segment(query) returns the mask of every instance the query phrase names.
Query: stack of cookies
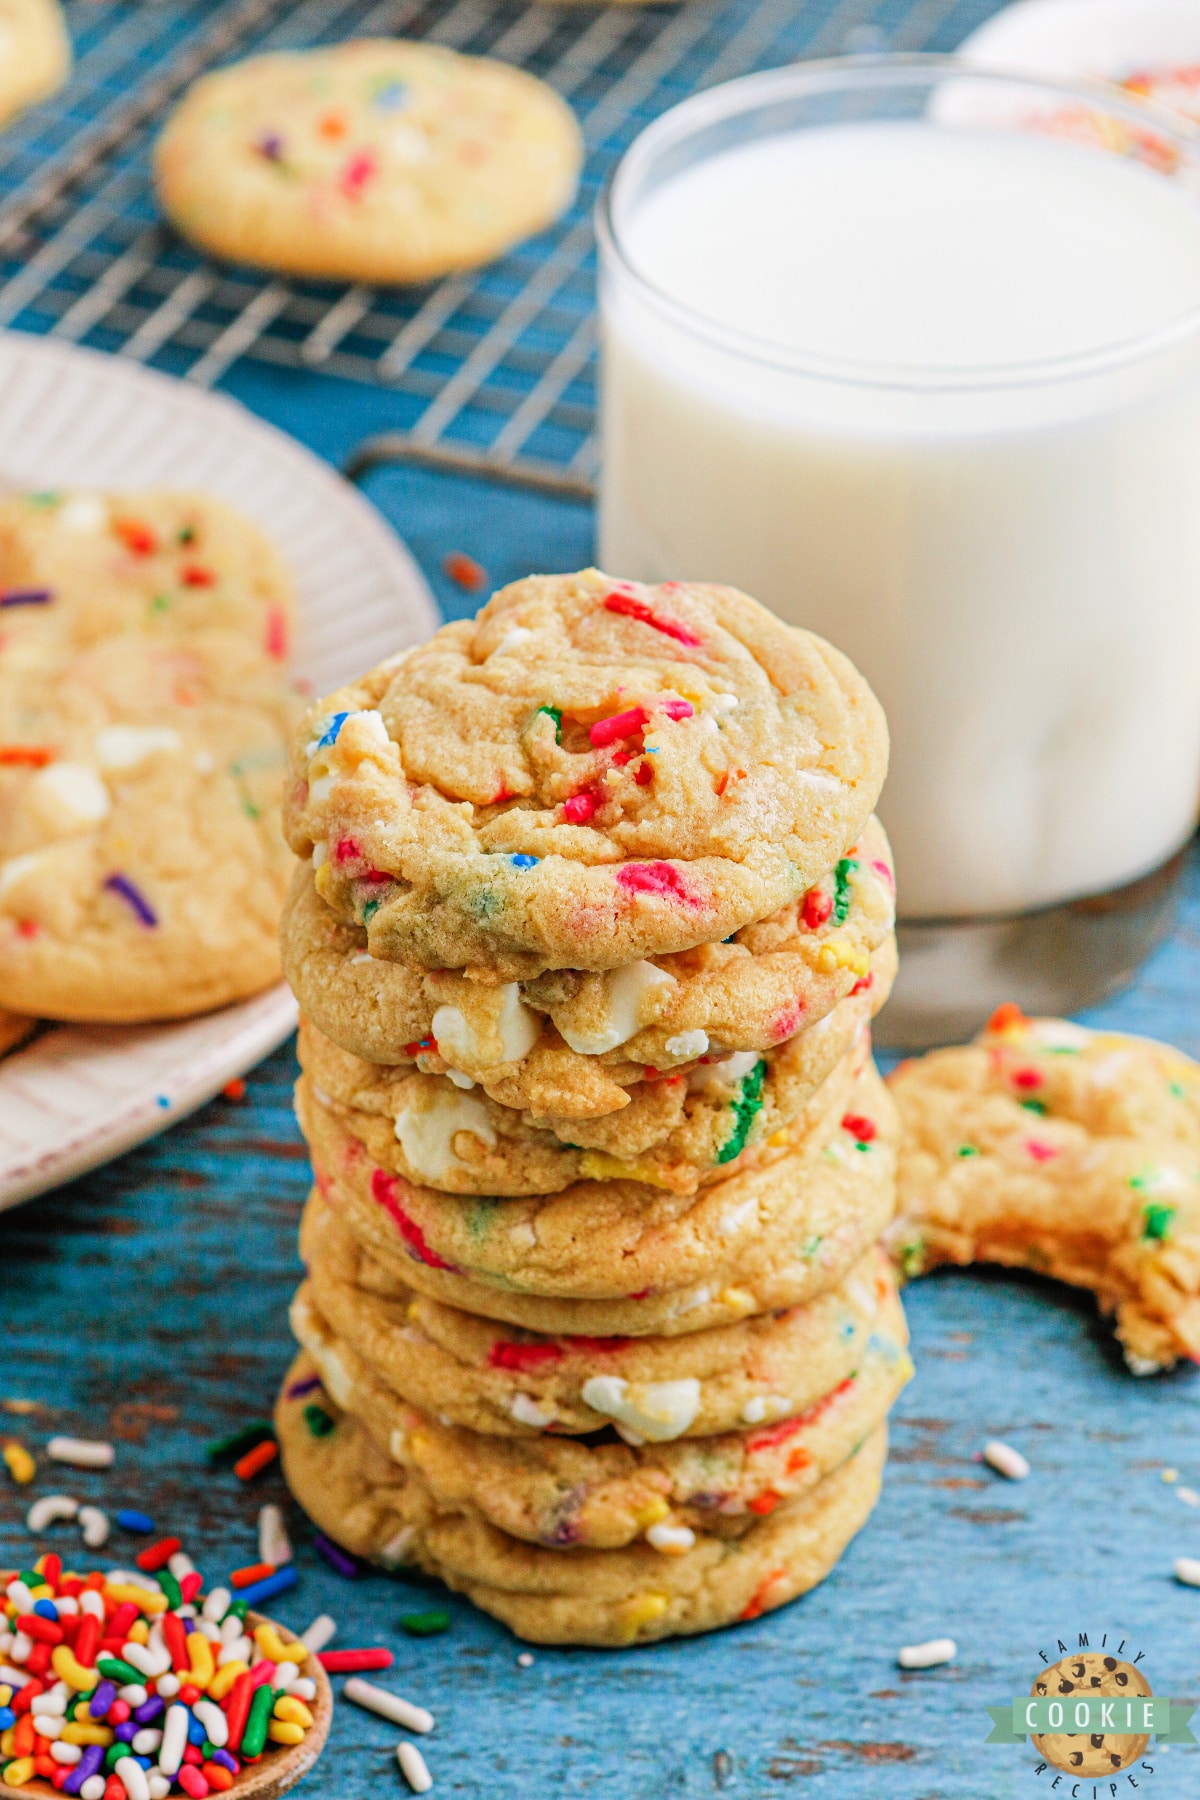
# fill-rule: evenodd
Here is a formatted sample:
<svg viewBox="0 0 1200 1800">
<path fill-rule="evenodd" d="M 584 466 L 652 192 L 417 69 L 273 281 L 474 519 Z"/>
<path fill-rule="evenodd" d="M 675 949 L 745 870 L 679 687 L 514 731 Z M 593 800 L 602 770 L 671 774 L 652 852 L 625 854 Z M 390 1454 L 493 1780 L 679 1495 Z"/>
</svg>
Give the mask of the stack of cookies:
<svg viewBox="0 0 1200 1800">
<path fill-rule="evenodd" d="M 284 825 L 303 859 L 284 915 L 284 963 L 303 1012 L 298 1110 L 317 1174 L 301 1232 L 307 1275 L 292 1312 L 303 1351 L 279 1398 L 278 1433 L 292 1491 L 323 1530 L 360 1556 L 437 1575 L 533 1641 L 616 1645 L 707 1629 L 775 1608 L 821 1580 L 866 1518 L 878 1493 L 889 1407 L 910 1373 L 903 1316 L 879 1239 L 894 1213 L 896 1113 L 870 1061 L 869 1024 L 894 978 L 893 881 L 887 841 L 871 814 L 886 770 L 886 725 L 869 689 L 841 655 L 732 590 L 695 585 L 635 586 L 592 571 L 513 584 L 482 611 L 318 705 L 297 741 Z"/>
</svg>

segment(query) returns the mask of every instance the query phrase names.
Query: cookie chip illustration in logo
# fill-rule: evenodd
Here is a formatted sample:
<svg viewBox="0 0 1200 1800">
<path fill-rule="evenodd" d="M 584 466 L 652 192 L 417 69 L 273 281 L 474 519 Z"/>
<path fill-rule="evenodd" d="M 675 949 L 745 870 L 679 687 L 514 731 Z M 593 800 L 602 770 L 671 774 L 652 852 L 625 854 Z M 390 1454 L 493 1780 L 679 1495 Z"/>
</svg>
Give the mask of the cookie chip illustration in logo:
<svg viewBox="0 0 1200 1800">
<path fill-rule="evenodd" d="M 1029 1692 L 1035 1696 L 1069 1700 L 1099 1696 L 1121 1699 L 1151 1696 L 1152 1690 L 1143 1675 L 1130 1663 L 1102 1653 L 1088 1651 L 1066 1656 L 1039 1674 Z M 1127 1768 L 1143 1754 L 1149 1742 L 1149 1733 L 1132 1734 L 1108 1731 L 1081 1733 L 1056 1732 L 1032 1737 L 1032 1742 L 1048 1763 L 1060 1770 L 1082 1776 L 1105 1776 Z M 1119 1720 L 1122 1708 L 1116 1707 L 1113 1716 Z"/>
</svg>

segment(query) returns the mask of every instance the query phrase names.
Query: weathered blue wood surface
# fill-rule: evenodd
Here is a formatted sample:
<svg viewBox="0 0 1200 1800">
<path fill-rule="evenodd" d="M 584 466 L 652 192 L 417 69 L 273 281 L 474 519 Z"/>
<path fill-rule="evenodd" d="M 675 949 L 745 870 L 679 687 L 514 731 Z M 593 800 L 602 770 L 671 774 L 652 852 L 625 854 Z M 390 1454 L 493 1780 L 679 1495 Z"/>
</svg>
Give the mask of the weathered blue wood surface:
<svg viewBox="0 0 1200 1800">
<path fill-rule="evenodd" d="M 1028 1750 L 984 1748 L 986 1708 L 1027 1689 L 1041 1649 L 1110 1631 L 1142 1651 L 1155 1691 L 1200 1695 L 1200 1595 L 1172 1582 L 1174 1557 L 1200 1554 L 1200 1519 L 1159 1476 L 1166 1464 L 1200 1488 L 1197 1377 L 1190 1372 L 1138 1384 L 1125 1373 L 1089 1301 L 1036 1279 L 950 1274 L 916 1284 L 906 1295 L 919 1374 L 898 1405 L 885 1494 L 872 1522 L 822 1589 L 779 1614 L 707 1639 L 621 1654 L 539 1651 L 526 1671 L 510 1634 L 453 1598 L 447 1636 L 409 1641 L 397 1621 L 422 1595 L 379 1576 L 343 1582 L 313 1555 L 305 1526 L 290 1508 L 302 1582 L 277 1608 L 291 1626 L 329 1610 L 345 1643 L 387 1643 L 397 1654 L 394 1685 L 435 1710 L 438 1730 L 424 1747 L 439 1791 L 509 1800 L 600 1794 L 622 1800 L 729 1795 L 735 1800 L 1014 1800 L 1052 1790 Z M 25 1560 L 30 1542 L 20 1521 L 31 1494 L 57 1489 L 150 1511 L 213 1576 L 254 1557 L 257 1506 L 287 1497 L 274 1473 L 249 1489 L 204 1465 L 204 1441 L 266 1411 L 291 1353 L 285 1307 L 299 1277 L 294 1228 L 307 1187 L 305 1154 L 290 1111 L 291 1048 L 255 1071 L 243 1102 L 222 1101 L 105 1170 L 0 1219 L 0 1403 L 36 1401 L 31 1417 L 0 1410 L 0 1428 L 36 1446 L 55 1430 L 115 1439 L 118 1465 L 105 1476 L 43 1469 L 33 1491 L 0 1486 L 0 1563 Z M 410 540 L 448 612 L 470 607 L 439 571 L 448 550 L 470 552 L 497 582 L 537 569 L 572 568 L 590 558 L 591 521 L 583 509 L 407 472 L 376 477 L 371 492 Z M 1200 864 L 1194 864 L 1180 929 L 1131 990 L 1094 1017 L 1200 1051 Z M 230 387 L 333 458 L 388 419 L 388 395 L 260 368 L 236 371 Z M 391 1726 L 339 1707 L 328 1754 L 301 1792 L 341 1800 L 400 1790 Z M 1198 1753 L 1176 1748 L 1136 1776 L 1142 1793 L 1183 1798 L 1200 1790 Z M 947 1632 L 960 1641 L 954 1667 L 901 1676 L 894 1661 L 898 1645 Z M 1034 1473 L 1025 1485 L 1008 1486 L 972 1459 L 987 1436 L 1003 1435 L 1028 1454 Z M 990 8 L 974 0 L 943 16 L 935 48 L 948 48 Z M 911 9 L 894 0 L 873 14 L 886 28 Z"/>
</svg>

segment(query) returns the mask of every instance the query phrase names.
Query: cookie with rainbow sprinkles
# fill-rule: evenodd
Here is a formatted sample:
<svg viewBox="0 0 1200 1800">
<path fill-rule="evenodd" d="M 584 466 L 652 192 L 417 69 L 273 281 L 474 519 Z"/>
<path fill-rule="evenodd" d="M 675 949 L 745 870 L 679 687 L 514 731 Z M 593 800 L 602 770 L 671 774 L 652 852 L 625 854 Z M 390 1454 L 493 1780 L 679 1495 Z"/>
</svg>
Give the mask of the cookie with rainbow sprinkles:
<svg viewBox="0 0 1200 1800">
<path fill-rule="evenodd" d="M 898 1215 L 888 1239 L 905 1272 L 915 1274 L 943 1263 L 991 1262 L 1026 1268 L 1093 1291 L 1104 1312 L 1115 1316 L 1117 1336 L 1133 1373 L 1150 1374 L 1185 1357 L 1200 1361 L 1200 1067 L 1174 1049 L 1152 1041 L 1048 1018 L 1026 1018 L 1016 1006 L 1005 1005 L 974 1043 L 901 1064 L 888 1082 L 902 1120 Z"/>
<path fill-rule="evenodd" d="M 474 621 L 459 622 L 319 704 L 295 741 L 285 825 L 295 853 L 313 862 L 318 893 L 341 921 L 366 928 L 369 954 L 426 968 L 466 970 L 494 981 L 525 980 L 552 969 L 605 971 L 718 941 L 796 901 L 838 864 L 865 831 L 887 770 L 887 735 L 881 708 L 853 666 L 822 639 L 788 626 L 737 590 L 691 583 L 650 588 L 587 570 L 574 575 L 528 578 L 496 593 Z"/>
<path fill-rule="evenodd" d="M 574 198 L 583 154 L 581 132 L 569 107 L 551 88 L 526 72 L 494 59 L 464 56 L 439 45 L 383 39 L 254 57 L 203 77 L 190 89 L 167 124 L 155 150 L 155 175 L 161 206 L 181 232 L 204 250 L 230 260 L 312 277 L 382 283 L 420 283 L 488 262 L 557 219 Z"/>
</svg>

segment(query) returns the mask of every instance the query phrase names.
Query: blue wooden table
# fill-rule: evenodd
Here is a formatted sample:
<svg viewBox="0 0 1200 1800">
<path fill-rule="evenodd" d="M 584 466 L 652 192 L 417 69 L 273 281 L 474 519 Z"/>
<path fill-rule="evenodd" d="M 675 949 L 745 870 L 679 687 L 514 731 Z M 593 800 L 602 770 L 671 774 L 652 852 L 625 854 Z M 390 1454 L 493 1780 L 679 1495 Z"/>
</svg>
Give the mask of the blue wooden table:
<svg viewBox="0 0 1200 1800">
<path fill-rule="evenodd" d="M 1200 1555 L 1200 1514 L 1179 1503 L 1179 1485 L 1200 1486 L 1199 1383 L 1192 1371 L 1138 1383 L 1125 1372 L 1089 1300 L 1042 1281 L 981 1273 L 936 1275 L 906 1292 L 918 1374 L 897 1407 L 885 1493 L 873 1520 L 824 1587 L 785 1611 L 713 1637 L 624 1653 L 537 1651 L 526 1669 L 508 1632 L 453 1598 L 449 1633 L 415 1641 L 398 1624 L 425 1596 L 382 1575 L 344 1581 L 321 1562 L 274 1472 L 248 1488 L 205 1465 L 204 1442 L 268 1411 L 292 1351 L 285 1311 L 300 1274 L 294 1236 L 308 1184 L 307 1158 L 289 1106 L 295 1059 L 289 1045 L 252 1074 L 243 1100 L 220 1099 L 168 1134 L 90 1177 L 0 1218 L 0 1430 L 37 1447 L 55 1431 L 113 1439 L 118 1462 L 103 1476 L 42 1468 L 33 1490 L 0 1485 L 0 1565 L 27 1559 L 23 1514 L 33 1494 L 56 1489 L 149 1511 L 213 1577 L 254 1558 L 256 1510 L 268 1498 L 289 1507 L 301 1581 L 276 1610 L 297 1629 L 322 1610 L 339 1620 L 339 1643 L 387 1644 L 395 1653 L 394 1685 L 436 1712 L 437 1730 L 424 1747 L 438 1790 L 508 1800 L 599 1794 L 625 1800 L 726 1795 L 741 1800 L 796 1794 L 812 1800 L 987 1800 L 1073 1790 L 1022 1748 L 983 1748 L 988 1707 L 1027 1691 L 1041 1653 L 1107 1632 L 1127 1640 L 1159 1693 L 1200 1696 L 1200 1595 L 1173 1582 L 1174 1558 Z M 448 552 L 468 552 L 496 583 L 536 570 L 570 569 L 590 560 L 592 523 L 586 508 L 399 470 L 373 476 L 367 490 L 409 540 L 448 615 L 474 605 L 441 571 Z M 388 423 L 386 395 L 309 375 L 239 366 L 225 385 L 336 462 L 368 431 Z M 1090 1020 L 1162 1037 L 1200 1055 L 1200 861 L 1194 862 L 1178 930 L 1131 989 Z M 300 1791 L 339 1800 L 401 1790 L 391 1726 L 341 1706 L 325 1758 Z M 1198 1752 L 1177 1746 L 1134 1775 L 1143 1794 L 1184 1797 L 1200 1792 Z M 921 1675 L 898 1672 L 898 1646 L 944 1633 L 959 1641 L 956 1663 Z M 998 1434 L 1020 1447 L 1033 1466 L 1027 1483 L 1009 1486 L 976 1460 L 983 1441 Z"/>
</svg>

